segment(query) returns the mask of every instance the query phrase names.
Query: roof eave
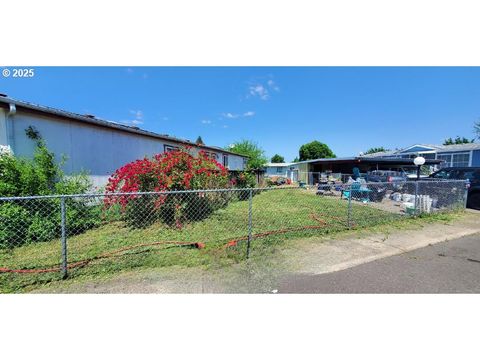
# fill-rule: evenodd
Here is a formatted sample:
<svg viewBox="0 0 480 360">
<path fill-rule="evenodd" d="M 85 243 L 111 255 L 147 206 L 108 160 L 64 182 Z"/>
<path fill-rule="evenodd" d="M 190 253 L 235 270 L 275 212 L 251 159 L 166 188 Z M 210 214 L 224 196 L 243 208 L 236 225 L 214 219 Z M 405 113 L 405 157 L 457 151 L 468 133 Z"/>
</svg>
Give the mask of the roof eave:
<svg viewBox="0 0 480 360">
<path fill-rule="evenodd" d="M 101 127 L 115 129 L 121 131 L 138 134 L 167 141 L 200 148 L 212 151 L 217 151 L 237 156 L 248 158 L 248 156 L 243 155 L 227 150 L 221 148 L 213 147 L 206 145 L 198 145 L 189 141 L 159 134 L 138 128 L 134 128 L 129 126 L 106 120 L 94 118 L 48 107 L 43 107 L 38 105 L 27 103 L 6 97 L 0 97 L 0 104 L 13 104 L 18 108 L 37 113 L 52 115 L 57 117 L 70 119 L 89 124 Z"/>
</svg>

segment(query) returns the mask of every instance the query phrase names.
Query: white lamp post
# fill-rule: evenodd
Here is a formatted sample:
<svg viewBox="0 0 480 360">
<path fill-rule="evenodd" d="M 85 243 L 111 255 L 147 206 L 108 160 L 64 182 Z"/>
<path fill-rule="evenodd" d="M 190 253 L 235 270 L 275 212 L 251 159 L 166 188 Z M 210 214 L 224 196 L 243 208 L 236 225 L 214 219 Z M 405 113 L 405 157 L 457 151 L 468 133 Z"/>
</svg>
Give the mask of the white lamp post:
<svg viewBox="0 0 480 360">
<path fill-rule="evenodd" d="M 423 166 L 425 162 L 425 158 L 421 156 L 418 156 L 414 158 L 414 163 L 417 167 L 417 180 L 419 180 L 420 176 L 420 171 L 422 164 Z"/>
</svg>

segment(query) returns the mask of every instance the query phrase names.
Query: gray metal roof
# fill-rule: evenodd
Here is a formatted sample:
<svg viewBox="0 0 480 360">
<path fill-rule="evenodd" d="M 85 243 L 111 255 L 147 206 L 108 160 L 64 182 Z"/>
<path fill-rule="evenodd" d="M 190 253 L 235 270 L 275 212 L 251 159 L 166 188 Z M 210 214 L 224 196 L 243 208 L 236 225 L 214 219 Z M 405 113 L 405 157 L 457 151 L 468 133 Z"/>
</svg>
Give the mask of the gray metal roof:
<svg viewBox="0 0 480 360">
<path fill-rule="evenodd" d="M 437 153 L 455 152 L 462 151 L 480 150 L 480 143 L 467 143 L 465 144 L 442 145 L 426 144 L 417 144 L 401 149 L 375 153 L 362 155 L 362 157 L 375 157 L 390 156 L 402 153 L 404 151 L 410 148 L 417 147 L 415 146 L 430 148 Z"/>
<path fill-rule="evenodd" d="M 444 145 L 439 146 L 439 150 L 437 150 L 437 154 L 438 153 L 453 151 L 467 151 L 476 150 L 480 149 L 480 143 L 469 143 L 465 144 Z"/>
<path fill-rule="evenodd" d="M 115 122 L 97 118 L 91 115 L 84 115 L 50 107 L 36 104 L 11 98 L 3 94 L 0 94 L 0 104 L 14 104 L 17 108 L 21 108 L 37 112 L 66 118 L 98 126 L 105 127 L 146 136 L 181 144 L 188 145 L 215 151 L 219 151 L 247 158 L 248 157 L 216 146 L 198 145 L 188 140 L 170 136 L 166 134 L 160 134 L 139 128 Z"/>
<path fill-rule="evenodd" d="M 292 162 L 284 163 L 272 163 L 270 162 L 266 164 L 265 167 L 285 167 L 290 166 L 294 164 L 297 164 L 295 163 L 290 163 Z"/>
<path fill-rule="evenodd" d="M 377 163 L 405 165 L 413 165 L 413 159 L 401 158 L 389 158 L 373 157 L 375 158 L 367 157 L 361 157 L 360 156 L 356 157 L 329 158 L 316 159 L 304 161 L 299 162 L 294 164 L 311 163 L 318 163 L 335 162 L 339 163 L 344 162 L 373 163 Z M 428 165 L 440 164 L 443 160 L 431 159 L 426 159 L 425 164 Z"/>
</svg>

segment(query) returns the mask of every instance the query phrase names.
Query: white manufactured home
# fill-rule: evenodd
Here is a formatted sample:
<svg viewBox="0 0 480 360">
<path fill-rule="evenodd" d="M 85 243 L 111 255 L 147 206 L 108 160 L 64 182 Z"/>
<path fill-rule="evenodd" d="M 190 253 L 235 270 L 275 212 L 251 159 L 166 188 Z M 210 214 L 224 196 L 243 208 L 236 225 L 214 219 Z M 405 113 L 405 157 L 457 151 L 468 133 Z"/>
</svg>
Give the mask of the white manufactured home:
<svg viewBox="0 0 480 360">
<path fill-rule="evenodd" d="M 288 178 L 293 181 L 297 181 L 298 175 L 298 168 L 296 163 L 267 163 L 264 169 L 266 177 L 281 177 Z"/>
<path fill-rule="evenodd" d="M 215 146 L 198 145 L 190 141 L 148 131 L 138 128 L 100 119 L 90 115 L 82 115 L 16 100 L 0 94 L 0 145 L 8 145 L 16 156 L 31 158 L 34 152 L 35 146 L 34 142 L 26 136 L 25 130 L 31 126 L 38 131 L 58 160 L 65 156 L 67 160 L 64 165 L 63 169 L 67 175 L 86 171 L 91 178 L 94 186 L 101 186 L 105 184 L 110 176 L 115 170 L 129 162 L 184 146 L 190 146 L 194 154 L 201 150 L 205 151 L 231 171 L 239 171 L 244 170 L 247 158 L 243 156 Z"/>
</svg>

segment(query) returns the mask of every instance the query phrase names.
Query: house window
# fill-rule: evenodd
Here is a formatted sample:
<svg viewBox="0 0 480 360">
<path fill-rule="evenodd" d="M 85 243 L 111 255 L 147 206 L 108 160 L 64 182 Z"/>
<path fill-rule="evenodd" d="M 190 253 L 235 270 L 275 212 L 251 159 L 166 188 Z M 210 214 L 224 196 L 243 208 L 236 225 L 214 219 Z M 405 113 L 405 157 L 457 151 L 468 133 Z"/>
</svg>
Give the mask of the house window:
<svg viewBox="0 0 480 360">
<path fill-rule="evenodd" d="M 164 145 L 164 152 L 170 152 L 178 150 L 179 148 L 175 146 L 168 145 Z"/>
<path fill-rule="evenodd" d="M 437 157 L 438 160 L 443 160 L 444 162 L 439 165 L 442 167 L 451 167 L 451 155 L 442 155 L 438 154 Z"/>
<path fill-rule="evenodd" d="M 279 173 L 283 173 L 283 168 L 281 167 L 276 167 L 276 172 Z"/>
<path fill-rule="evenodd" d="M 209 152 L 205 151 L 206 156 L 211 159 L 213 160 L 217 160 L 218 156 L 217 154 L 213 152 Z"/>
<path fill-rule="evenodd" d="M 468 167 L 470 162 L 470 153 L 459 153 L 455 154 L 447 154 L 443 155 L 441 154 L 437 155 L 437 159 L 446 161 L 440 166 L 445 167 Z"/>
<path fill-rule="evenodd" d="M 422 154 L 419 154 L 426 159 L 435 159 L 435 154 L 433 153 L 426 153 Z"/>
<path fill-rule="evenodd" d="M 453 154 L 452 157 L 452 166 L 455 167 L 467 167 L 469 166 L 470 154 L 468 153 L 462 153 L 460 154 Z"/>
<path fill-rule="evenodd" d="M 223 165 L 224 167 L 228 167 L 228 155 L 224 154 L 223 155 Z"/>
</svg>

